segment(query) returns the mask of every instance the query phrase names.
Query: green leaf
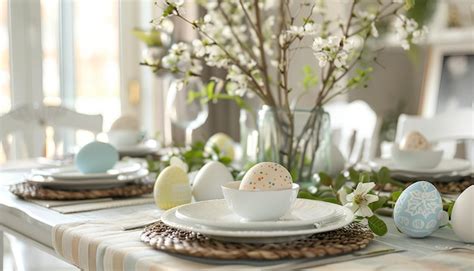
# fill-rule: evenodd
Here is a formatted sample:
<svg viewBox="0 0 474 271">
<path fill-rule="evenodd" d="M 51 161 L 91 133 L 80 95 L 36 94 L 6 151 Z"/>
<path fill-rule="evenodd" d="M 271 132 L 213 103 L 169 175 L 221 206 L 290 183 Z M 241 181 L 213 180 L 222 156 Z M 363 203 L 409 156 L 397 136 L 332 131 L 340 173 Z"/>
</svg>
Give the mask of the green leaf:
<svg viewBox="0 0 474 271">
<path fill-rule="evenodd" d="M 143 42 L 149 47 L 161 47 L 162 45 L 161 36 L 161 32 L 160 32 L 156 30 L 144 30 L 136 28 L 135 27 L 132 32 L 139 40 Z"/>
<path fill-rule="evenodd" d="M 168 5 L 164 10 L 162 14 L 163 17 L 166 17 L 172 15 L 174 10 L 175 10 L 175 6 L 171 4 L 168 4 Z"/>
<path fill-rule="evenodd" d="M 372 231 L 374 233 L 379 236 L 382 236 L 386 234 L 388 230 L 386 225 L 384 221 L 379 218 L 375 215 L 372 215 L 372 216 L 368 218 L 368 223 L 369 227 Z"/>
<path fill-rule="evenodd" d="M 370 173 L 366 172 L 363 172 L 359 174 L 359 182 L 366 183 L 370 181 Z"/>
<path fill-rule="evenodd" d="M 213 81 L 211 81 L 207 84 L 206 89 L 207 95 L 209 99 L 212 99 L 214 92 L 215 82 Z"/>
<path fill-rule="evenodd" d="M 331 186 L 332 184 L 332 178 L 330 176 L 323 172 L 321 172 L 318 174 L 320 179 L 320 183 L 326 186 Z"/>
<path fill-rule="evenodd" d="M 359 181 L 359 176 L 360 174 L 355 169 L 351 168 L 349 170 L 349 176 L 350 180 L 354 182 L 354 183 L 358 183 Z"/>
<path fill-rule="evenodd" d="M 298 198 L 308 199 L 313 200 L 317 200 L 318 198 L 314 196 L 314 195 L 307 191 L 299 191 L 298 196 Z"/>
<path fill-rule="evenodd" d="M 369 204 L 370 209 L 373 211 L 374 211 L 383 207 L 386 202 L 388 201 L 388 197 L 379 197 L 379 200 L 375 202 Z"/>
<path fill-rule="evenodd" d="M 317 72 L 312 70 L 311 66 L 307 65 L 306 64 L 303 68 L 304 77 L 303 80 L 303 87 L 304 91 L 308 91 L 311 88 L 317 85 L 319 80 L 318 77 Z"/>
<path fill-rule="evenodd" d="M 346 182 L 346 179 L 343 174 L 338 174 L 338 175 L 335 180 L 335 189 L 336 191 L 340 189 Z"/>
<path fill-rule="evenodd" d="M 232 161 L 232 159 L 228 157 L 224 156 L 225 157 L 220 157 L 219 160 L 219 162 L 223 163 L 225 165 L 229 165 Z"/>
<path fill-rule="evenodd" d="M 404 8 L 407 10 L 411 9 L 415 4 L 415 0 L 405 0 L 405 3 Z"/>
<path fill-rule="evenodd" d="M 379 182 L 383 184 L 390 183 L 391 179 L 390 174 L 390 170 L 386 167 L 382 167 L 377 174 L 378 180 Z"/>
<path fill-rule="evenodd" d="M 391 196 L 391 200 L 394 202 L 396 202 L 400 196 L 402 192 L 403 191 L 394 191 L 396 192 L 392 192 Z"/>
<path fill-rule="evenodd" d="M 449 203 L 448 207 L 448 211 L 447 211 L 450 219 L 451 217 L 451 216 L 455 201 L 454 203 L 454 201 L 450 203 Z"/>
</svg>

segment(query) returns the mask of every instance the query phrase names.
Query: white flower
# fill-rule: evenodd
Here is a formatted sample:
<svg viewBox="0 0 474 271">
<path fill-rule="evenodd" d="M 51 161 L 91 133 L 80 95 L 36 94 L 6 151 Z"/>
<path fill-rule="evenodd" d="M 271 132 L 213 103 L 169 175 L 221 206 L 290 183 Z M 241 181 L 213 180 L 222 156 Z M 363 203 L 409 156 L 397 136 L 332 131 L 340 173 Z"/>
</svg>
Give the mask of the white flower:
<svg viewBox="0 0 474 271">
<path fill-rule="evenodd" d="M 307 23 L 306 25 L 300 26 L 291 25 L 289 30 L 287 30 L 287 33 L 300 39 L 307 35 L 314 35 L 316 32 L 316 26 L 312 23 Z"/>
<path fill-rule="evenodd" d="M 312 47 L 315 56 L 318 60 L 320 67 L 324 67 L 329 63 L 327 62 L 333 61 L 335 66 L 338 68 L 343 68 L 346 66 L 350 56 L 351 56 L 353 50 L 357 49 L 360 44 L 356 38 L 344 39 L 339 36 L 331 36 L 326 39 L 319 37 L 315 38 Z"/>
<path fill-rule="evenodd" d="M 176 65 L 178 58 L 177 56 L 173 54 L 170 54 L 163 57 L 162 62 L 163 67 L 169 69 L 173 69 Z"/>
<path fill-rule="evenodd" d="M 194 52 L 197 57 L 202 57 L 206 54 L 206 50 L 205 46 L 201 40 L 197 39 L 196 39 L 192 41 L 192 44 Z"/>
<path fill-rule="evenodd" d="M 354 192 L 346 196 L 346 200 L 350 203 L 346 203 L 345 206 L 352 210 L 357 216 L 367 217 L 371 217 L 373 214 L 372 210 L 368 206 L 369 204 L 378 200 L 378 196 L 370 194 L 367 194 L 375 187 L 375 183 L 371 182 L 367 183 L 358 183 L 358 184 Z"/>
<path fill-rule="evenodd" d="M 406 50 L 410 49 L 410 44 L 416 44 L 421 42 L 425 36 L 427 32 L 427 28 L 424 26 L 420 28 L 418 24 L 414 19 L 408 18 L 403 15 L 397 15 L 397 18 L 394 23 L 394 27 L 396 32 L 397 37 L 400 42 L 402 47 Z"/>
<path fill-rule="evenodd" d="M 379 35 L 378 31 L 375 25 L 375 22 L 372 22 L 371 25 L 371 30 L 370 34 L 374 37 L 377 38 Z"/>
<path fill-rule="evenodd" d="M 176 7 L 180 7 L 184 5 L 184 0 L 167 0 L 166 2 Z"/>
<path fill-rule="evenodd" d="M 347 195 L 348 195 L 345 187 L 344 186 L 340 188 L 337 192 L 339 201 L 340 201 L 342 205 L 344 205 L 348 203 L 347 199 Z"/>
</svg>

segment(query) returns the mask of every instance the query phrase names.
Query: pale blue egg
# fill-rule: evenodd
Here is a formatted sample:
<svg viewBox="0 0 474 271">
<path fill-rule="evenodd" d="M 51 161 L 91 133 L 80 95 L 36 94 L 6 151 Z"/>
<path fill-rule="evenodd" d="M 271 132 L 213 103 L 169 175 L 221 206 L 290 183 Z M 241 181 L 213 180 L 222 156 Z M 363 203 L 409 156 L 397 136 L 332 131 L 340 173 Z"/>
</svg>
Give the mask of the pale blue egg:
<svg viewBox="0 0 474 271">
<path fill-rule="evenodd" d="M 75 164 L 79 171 L 83 173 L 98 173 L 105 172 L 110 169 L 114 167 L 119 158 L 119 155 L 116 149 L 111 145 L 107 143 L 102 142 L 94 141 L 82 147 L 76 155 L 75 160 Z"/>
<path fill-rule="evenodd" d="M 419 181 L 409 186 L 402 192 L 395 205 L 393 216 L 395 223 L 399 230 L 411 237 L 421 238 L 428 236 L 438 229 L 442 216 L 443 218 L 442 200 L 440 195 L 436 188 L 431 183 L 424 181 Z"/>
</svg>

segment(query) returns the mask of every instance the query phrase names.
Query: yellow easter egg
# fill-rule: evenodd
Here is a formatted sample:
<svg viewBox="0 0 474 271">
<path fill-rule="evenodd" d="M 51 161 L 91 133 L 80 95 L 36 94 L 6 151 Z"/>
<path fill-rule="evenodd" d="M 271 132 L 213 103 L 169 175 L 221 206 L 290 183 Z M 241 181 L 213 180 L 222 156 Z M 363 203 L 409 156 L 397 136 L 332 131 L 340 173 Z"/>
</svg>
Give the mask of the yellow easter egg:
<svg viewBox="0 0 474 271">
<path fill-rule="evenodd" d="M 156 204 L 158 208 L 166 210 L 180 205 L 186 204 L 191 202 L 192 195 L 188 177 L 186 173 L 182 168 L 175 166 L 169 166 L 162 171 L 157 178 L 154 187 L 154 199 Z"/>
<path fill-rule="evenodd" d="M 215 134 L 209 138 L 205 146 L 205 151 L 208 152 L 212 152 L 212 149 L 214 146 L 218 148 L 223 155 L 233 160 L 235 155 L 234 150 L 234 142 L 231 137 L 224 133 L 217 133 Z"/>
</svg>

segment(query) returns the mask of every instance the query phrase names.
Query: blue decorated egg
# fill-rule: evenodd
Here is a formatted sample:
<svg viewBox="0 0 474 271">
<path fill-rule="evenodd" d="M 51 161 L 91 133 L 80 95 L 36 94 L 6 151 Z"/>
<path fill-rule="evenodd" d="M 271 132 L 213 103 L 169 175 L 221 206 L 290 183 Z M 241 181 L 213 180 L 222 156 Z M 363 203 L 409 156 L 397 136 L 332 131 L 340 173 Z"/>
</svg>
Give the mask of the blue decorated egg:
<svg viewBox="0 0 474 271">
<path fill-rule="evenodd" d="M 107 143 L 102 142 L 94 141 L 83 146 L 76 155 L 75 160 L 75 164 L 78 170 L 83 173 L 98 173 L 105 172 L 110 169 L 114 167 L 115 163 L 119 160 L 119 155 L 116 149 L 111 145 Z"/>
<path fill-rule="evenodd" d="M 409 186 L 402 192 L 395 205 L 393 216 L 395 223 L 399 230 L 411 237 L 420 238 L 428 236 L 438 229 L 441 220 L 443 216 L 442 201 L 440 194 L 437 190 L 431 183 L 424 181 L 419 181 Z"/>
</svg>

